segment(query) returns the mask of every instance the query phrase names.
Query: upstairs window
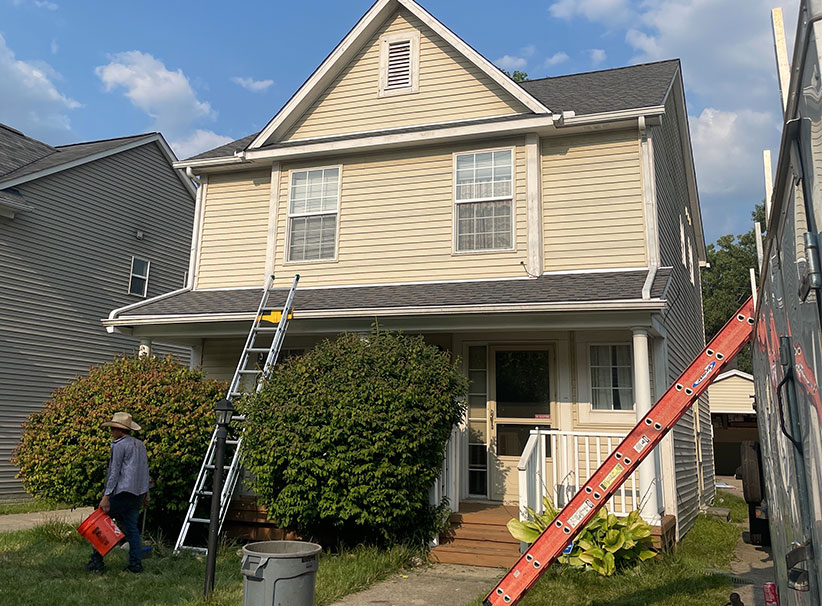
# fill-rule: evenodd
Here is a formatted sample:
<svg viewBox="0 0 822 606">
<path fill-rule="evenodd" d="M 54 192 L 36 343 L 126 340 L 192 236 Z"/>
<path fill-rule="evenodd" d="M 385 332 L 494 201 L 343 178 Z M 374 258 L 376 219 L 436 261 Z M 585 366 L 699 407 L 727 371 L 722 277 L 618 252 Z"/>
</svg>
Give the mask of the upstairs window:
<svg viewBox="0 0 822 606">
<path fill-rule="evenodd" d="M 419 32 L 404 32 L 396 34 L 389 34 L 382 36 L 380 44 L 380 77 L 379 96 L 385 96 L 417 92 L 418 88 L 419 56 Z"/>
<path fill-rule="evenodd" d="M 150 261 L 142 259 L 136 257 L 132 257 L 128 294 L 134 295 L 146 298 L 149 275 Z"/>
<path fill-rule="evenodd" d="M 337 217 L 340 181 L 339 177 L 340 171 L 339 167 L 292 171 L 289 197 L 288 240 L 288 261 L 302 261 L 333 260 L 336 256 Z"/>
<path fill-rule="evenodd" d="M 513 246 L 513 190 L 512 171 L 513 156 L 512 149 L 457 154 L 455 165 L 456 213 L 456 252 L 465 252 L 497 250 L 511 250 Z"/>
</svg>

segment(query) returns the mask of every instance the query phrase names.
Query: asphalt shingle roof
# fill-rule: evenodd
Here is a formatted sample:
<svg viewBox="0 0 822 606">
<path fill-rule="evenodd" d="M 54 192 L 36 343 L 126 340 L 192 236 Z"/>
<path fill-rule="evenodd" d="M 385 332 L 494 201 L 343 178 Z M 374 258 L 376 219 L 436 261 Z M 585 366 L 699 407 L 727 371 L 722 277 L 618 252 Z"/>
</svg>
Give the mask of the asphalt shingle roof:
<svg viewBox="0 0 822 606">
<path fill-rule="evenodd" d="M 52 151 L 47 155 L 41 156 L 4 174 L 0 174 L 0 186 L 6 181 L 29 175 L 47 169 L 52 168 L 102 152 L 118 147 L 131 140 L 150 137 L 157 133 L 147 133 L 138 135 L 95 141 L 52 147 L 36 142 L 43 146 L 47 147 Z M 2 137 L 2 129 L 0 129 L 0 137 Z"/>
<path fill-rule="evenodd" d="M 294 305 L 297 315 L 301 311 L 363 310 L 366 316 L 369 310 L 412 307 L 421 308 L 436 308 L 479 305 L 510 305 L 536 303 L 578 303 L 641 299 L 641 292 L 648 271 L 562 274 L 542 276 L 536 279 L 452 282 L 428 284 L 384 285 L 361 287 L 309 288 L 296 290 Z M 148 301 L 119 315 L 118 320 L 147 316 L 175 316 L 241 313 L 255 313 L 262 291 L 255 289 L 187 291 L 158 301 Z M 662 298 L 671 270 L 664 267 L 658 271 L 651 292 L 651 298 Z M 288 292 L 287 288 L 275 289 L 269 300 L 273 308 L 282 307 Z"/>
<path fill-rule="evenodd" d="M 612 69 L 525 81 L 519 85 L 554 112 L 574 111 L 577 116 L 662 105 L 680 64 L 678 59 Z M 259 133 L 255 133 L 189 158 L 195 160 L 232 156 L 237 152 L 245 150 Z M 432 127 L 427 126 L 387 131 L 393 133 L 423 131 Z M 265 149 L 298 145 L 302 142 L 284 142 L 265 147 Z M 348 135 L 324 139 L 324 141 L 352 137 Z M 372 136 L 380 132 L 371 131 L 366 136 Z M 501 120 L 495 117 L 493 121 Z"/>
<path fill-rule="evenodd" d="M 13 128 L 0 123 L 0 177 L 55 152 L 55 148 L 27 136 Z"/>
</svg>

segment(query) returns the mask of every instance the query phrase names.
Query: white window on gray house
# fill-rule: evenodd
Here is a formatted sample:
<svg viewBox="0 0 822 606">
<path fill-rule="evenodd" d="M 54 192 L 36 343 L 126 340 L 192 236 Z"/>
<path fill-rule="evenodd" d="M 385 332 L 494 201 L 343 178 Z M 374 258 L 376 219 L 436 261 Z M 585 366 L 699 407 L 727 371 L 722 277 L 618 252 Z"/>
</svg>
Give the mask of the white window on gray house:
<svg viewBox="0 0 822 606">
<path fill-rule="evenodd" d="M 128 294 L 144 297 L 146 296 L 149 277 L 150 261 L 136 257 L 132 257 Z"/>
<path fill-rule="evenodd" d="M 289 198 L 288 253 L 288 261 L 333 260 L 336 256 L 336 245 L 338 202 L 340 185 L 340 167 L 292 171 Z"/>
<path fill-rule="evenodd" d="M 401 32 L 401 33 L 382 35 L 380 42 L 380 69 L 379 96 L 389 96 L 399 94 L 413 93 L 418 91 L 419 60 L 419 32 Z"/>
<path fill-rule="evenodd" d="M 634 405 L 632 357 L 631 347 L 627 345 L 591 345 L 590 350 L 591 388 L 592 410 L 632 410 Z"/>
<path fill-rule="evenodd" d="M 456 252 L 465 252 L 499 250 L 511 250 L 513 246 L 513 154 L 511 149 L 462 154 L 457 155 L 455 164 L 456 176 Z"/>
</svg>

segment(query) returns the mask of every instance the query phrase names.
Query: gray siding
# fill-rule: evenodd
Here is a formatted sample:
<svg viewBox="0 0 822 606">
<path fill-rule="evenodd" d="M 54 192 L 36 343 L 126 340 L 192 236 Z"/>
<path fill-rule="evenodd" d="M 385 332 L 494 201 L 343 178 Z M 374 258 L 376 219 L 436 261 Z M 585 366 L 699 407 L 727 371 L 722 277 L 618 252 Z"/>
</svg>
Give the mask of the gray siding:
<svg viewBox="0 0 822 606">
<path fill-rule="evenodd" d="M 106 332 L 99 321 L 115 308 L 141 300 L 127 293 L 132 254 L 150 260 L 149 298 L 181 287 L 187 269 L 194 202 L 155 142 L 17 186 L 34 210 L 17 214 L 14 220 L 0 217 L 0 502 L 25 497 L 9 458 L 20 437 L 21 422 L 41 407 L 55 388 L 122 353 L 132 354 L 137 349 L 137 340 Z M 188 364 L 189 348 L 157 346 L 156 354 L 174 353 Z M 144 240 L 136 240 L 135 231 L 144 231 Z"/>
<path fill-rule="evenodd" d="M 682 109 L 675 103 L 672 94 L 666 104 L 666 111 L 662 126 L 652 128 L 657 193 L 661 264 L 673 268 L 667 299 L 670 303 L 670 309 L 663 322 L 668 333 L 668 381 L 673 382 L 704 346 L 704 336 L 701 291 L 698 269 L 692 283 L 689 270 L 683 262 L 680 228 L 680 218 L 685 226 L 685 236 L 694 247 L 694 233 L 685 213 L 688 202 L 688 192 L 679 121 Z M 692 526 L 698 512 L 702 490 L 698 465 L 700 454 L 697 449 L 702 444 L 702 469 L 710 470 L 710 483 L 705 483 L 712 493 L 713 453 L 710 438 L 710 413 L 706 400 L 698 405 L 703 429 L 707 428 L 707 436 L 697 441 L 695 415 L 693 408 L 673 428 L 673 436 L 679 533 L 684 534 Z M 694 250 L 694 263 L 698 264 Z"/>
</svg>

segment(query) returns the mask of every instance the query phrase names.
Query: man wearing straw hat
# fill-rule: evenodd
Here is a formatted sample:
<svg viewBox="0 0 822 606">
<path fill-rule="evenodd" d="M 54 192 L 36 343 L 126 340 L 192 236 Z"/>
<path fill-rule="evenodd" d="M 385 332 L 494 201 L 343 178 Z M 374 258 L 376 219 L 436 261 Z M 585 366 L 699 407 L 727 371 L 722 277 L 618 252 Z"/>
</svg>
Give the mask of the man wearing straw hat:
<svg viewBox="0 0 822 606">
<path fill-rule="evenodd" d="M 146 450 L 143 443 L 131 435 L 131 431 L 140 431 L 141 427 L 133 421 L 130 414 L 123 412 L 116 412 L 111 420 L 102 424 L 109 427 L 113 439 L 105 489 L 99 507 L 114 518 L 121 525 L 129 546 L 129 563 L 125 570 L 134 573 L 142 572 L 142 554 L 138 521 L 140 507 L 143 502 L 148 502 L 149 479 Z M 105 570 L 102 555 L 94 549 L 86 569 L 93 572 Z"/>
</svg>

